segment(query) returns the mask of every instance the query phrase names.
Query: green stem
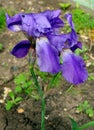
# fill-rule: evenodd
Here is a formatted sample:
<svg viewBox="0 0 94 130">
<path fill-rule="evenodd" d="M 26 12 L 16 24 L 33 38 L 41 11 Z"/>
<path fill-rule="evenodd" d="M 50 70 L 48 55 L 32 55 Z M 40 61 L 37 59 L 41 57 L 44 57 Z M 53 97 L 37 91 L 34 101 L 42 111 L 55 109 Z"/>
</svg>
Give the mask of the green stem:
<svg viewBox="0 0 94 130">
<path fill-rule="evenodd" d="M 94 121 L 90 121 L 92 122 L 89 122 L 83 125 L 79 128 L 79 130 L 83 130 L 87 128 L 87 127 L 94 126 Z"/>
<path fill-rule="evenodd" d="M 41 130 L 44 130 L 45 128 L 45 99 L 43 91 L 40 86 L 38 82 L 37 78 L 34 71 L 33 67 L 31 67 L 30 70 L 31 73 L 36 87 L 39 94 L 41 98 L 42 103 L 42 107 L 41 120 Z"/>
<path fill-rule="evenodd" d="M 56 79 L 57 81 L 57 79 L 60 74 L 61 73 L 58 73 L 54 76 L 53 77 L 48 86 L 48 88 L 51 88 L 55 81 Z"/>
<path fill-rule="evenodd" d="M 41 117 L 42 115 L 41 119 L 42 117 L 41 124 L 41 130 L 44 130 L 45 128 L 45 98 L 46 97 L 42 96 L 42 112 Z"/>
<path fill-rule="evenodd" d="M 30 67 L 30 71 L 32 75 L 36 88 L 41 98 L 42 98 L 43 94 L 43 92 L 39 84 L 36 76 L 34 71 L 33 67 Z"/>
</svg>

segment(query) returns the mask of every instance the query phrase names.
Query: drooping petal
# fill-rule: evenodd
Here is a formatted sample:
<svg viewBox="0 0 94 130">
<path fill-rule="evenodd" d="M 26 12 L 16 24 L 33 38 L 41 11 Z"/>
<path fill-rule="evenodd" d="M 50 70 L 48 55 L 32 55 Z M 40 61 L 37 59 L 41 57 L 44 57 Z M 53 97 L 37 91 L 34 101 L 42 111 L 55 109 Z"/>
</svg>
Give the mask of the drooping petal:
<svg viewBox="0 0 94 130">
<path fill-rule="evenodd" d="M 46 72 L 48 72 L 54 74 L 60 71 L 60 67 L 58 54 L 56 50 L 53 46 L 51 46 L 47 38 L 46 37 L 42 37 L 39 39 L 37 39 L 36 44 L 36 51 L 37 55 L 38 63 L 39 66 L 41 71 Z"/>
<path fill-rule="evenodd" d="M 85 67 L 85 64 L 82 58 L 81 57 L 76 55 L 69 50 L 65 50 L 62 54 L 63 61 L 62 68 L 62 74 L 65 78 L 66 80 L 73 84 L 78 84 L 82 83 L 87 79 L 88 75 L 87 71 Z"/>
<path fill-rule="evenodd" d="M 30 42 L 28 40 L 24 40 L 20 42 L 13 48 L 13 51 L 12 49 L 11 54 L 18 58 L 22 58 L 26 56 L 29 50 L 30 46 Z"/>
<path fill-rule="evenodd" d="M 6 20 L 7 26 L 10 30 L 14 31 L 14 32 L 22 30 L 21 29 L 22 22 L 21 19 L 20 14 L 16 14 L 16 15 L 10 17 L 7 13 L 6 16 Z"/>
</svg>

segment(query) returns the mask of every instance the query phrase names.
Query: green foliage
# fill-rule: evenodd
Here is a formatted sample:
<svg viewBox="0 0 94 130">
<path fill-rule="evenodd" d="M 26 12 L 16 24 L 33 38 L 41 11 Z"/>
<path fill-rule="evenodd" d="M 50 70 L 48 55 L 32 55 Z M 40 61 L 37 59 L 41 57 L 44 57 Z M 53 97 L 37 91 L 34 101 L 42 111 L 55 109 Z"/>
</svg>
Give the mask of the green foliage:
<svg viewBox="0 0 94 130">
<path fill-rule="evenodd" d="M 0 51 L 4 50 L 2 49 L 4 48 L 2 43 L 0 43 Z"/>
<path fill-rule="evenodd" d="M 93 29 L 94 27 L 94 18 L 91 17 L 90 14 L 84 12 L 83 10 L 77 8 L 72 10 L 72 15 L 75 26 L 76 31 L 79 32 L 81 30 L 89 29 Z"/>
<path fill-rule="evenodd" d="M 16 87 L 15 88 L 12 92 L 9 93 L 9 99 L 6 100 L 6 107 L 5 105 L 6 109 L 6 110 L 10 110 L 13 106 L 17 105 L 19 102 L 23 100 L 23 96 L 30 96 L 37 100 L 39 99 L 39 96 L 37 92 L 36 91 L 36 87 L 35 87 L 33 82 L 30 78 L 30 74 L 26 73 L 20 73 L 19 75 L 15 77 L 14 82 Z"/>
<path fill-rule="evenodd" d="M 6 110 L 10 110 L 13 106 L 18 104 L 22 99 L 23 101 L 23 97 L 25 96 L 29 96 L 32 97 L 37 100 L 40 98 L 36 89 L 35 83 L 33 81 L 31 76 L 30 78 L 30 73 L 20 73 L 20 74 L 16 76 L 14 80 L 15 86 L 14 90 L 10 93 L 9 94 L 9 98 L 10 99 L 6 100 Z M 35 70 L 36 72 L 36 77 L 38 81 L 41 85 L 43 82 L 46 88 L 47 85 L 47 89 L 51 89 L 50 88 L 59 86 L 59 84 L 61 80 L 61 73 L 58 73 L 58 74 L 54 76 L 50 75 L 47 73 L 41 72 L 37 69 Z"/>
<path fill-rule="evenodd" d="M 0 8 L 0 30 L 4 29 L 6 25 L 6 21 L 5 14 L 6 11 L 2 8 Z"/>
<path fill-rule="evenodd" d="M 72 130 L 79 130 L 79 127 L 76 121 L 71 118 L 70 117 L 71 122 Z"/>
<path fill-rule="evenodd" d="M 84 130 L 89 127 L 94 126 L 94 121 L 91 121 L 81 126 L 79 126 L 77 122 L 71 118 L 70 117 L 71 122 L 72 130 Z"/>
<path fill-rule="evenodd" d="M 77 110 L 79 113 L 83 113 L 82 112 L 86 114 L 90 117 L 93 117 L 94 115 L 94 110 L 87 100 L 83 101 L 85 102 L 79 104 L 77 108 Z"/>
<path fill-rule="evenodd" d="M 94 66 L 94 61 L 92 61 L 91 65 Z"/>
<path fill-rule="evenodd" d="M 10 99 L 6 101 L 6 110 L 10 110 L 13 106 L 17 104 L 21 101 L 22 101 L 22 97 L 15 97 L 15 93 L 14 92 L 10 92 L 9 95 L 9 97 Z"/>
<path fill-rule="evenodd" d="M 85 46 L 84 45 L 82 49 L 76 49 L 75 53 L 78 55 L 85 54 L 86 54 L 86 53 L 88 50 L 89 49 Z"/>
<path fill-rule="evenodd" d="M 38 69 L 35 70 L 36 75 L 39 75 L 39 78 L 41 83 L 45 83 L 42 85 L 45 85 L 45 88 L 47 85 L 47 89 L 54 88 L 54 87 L 58 87 L 60 84 L 60 82 L 62 79 L 61 73 L 59 73 L 55 75 L 54 76 L 49 74 L 49 73 L 42 72 Z"/>
<path fill-rule="evenodd" d="M 84 60 L 88 60 L 89 58 L 88 54 L 87 51 L 88 53 L 88 48 L 85 46 L 84 45 L 82 49 L 76 49 L 75 53 L 78 55 L 82 55 L 82 56 Z"/>
<path fill-rule="evenodd" d="M 88 80 L 94 80 L 94 76 L 90 75 L 88 76 Z"/>
<path fill-rule="evenodd" d="M 14 82 L 16 86 L 15 89 L 15 93 L 23 93 L 27 95 L 30 95 L 31 94 L 33 90 L 35 90 L 34 84 L 33 83 L 31 79 L 30 80 L 30 76 L 27 72 L 27 75 L 26 73 L 23 73 L 19 74 L 16 78 L 15 76 Z"/>
<path fill-rule="evenodd" d="M 66 10 L 72 5 L 69 3 L 59 3 L 60 8 L 65 11 Z"/>
</svg>

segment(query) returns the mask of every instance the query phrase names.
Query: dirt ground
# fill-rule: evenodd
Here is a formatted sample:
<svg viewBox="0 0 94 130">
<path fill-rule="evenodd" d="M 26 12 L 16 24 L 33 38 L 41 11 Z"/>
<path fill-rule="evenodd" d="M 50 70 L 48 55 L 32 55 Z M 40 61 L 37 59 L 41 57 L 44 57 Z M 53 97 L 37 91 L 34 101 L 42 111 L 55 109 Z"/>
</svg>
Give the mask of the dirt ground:
<svg viewBox="0 0 94 130">
<path fill-rule="evenodd" d="M 53 89 L 49 90 L 46 95 L 46 103 L 45 130 L 71 130 L 71 126 L 70 122 L 69 117 L 71 117 L 77 121 L 79 125 L 83 124 L 89 121 L 94 120 L 94 117 L 90 118 L 84 113 L 77 113 L 76 109 L 78 104 L 86 100 L 91 104 L 94 109 L 94 80 L 92 81 L 87 81 L 81 85 L 75 86 L 71 89 L 72 90 L 67 91 L 71 85 L 68 83 L 62 78 L 61 82 L 60 87 Z M 31 98 L 27 98 L 11 110 L 10 111 L 6 111 L 4 105 L 5 104 L 0 104 L 0 130 L 40 130 L 41 112 L 41 102 L 39 99 L 38 101 Z M 27 70 L 28 66 L 28 57 L 27 57 L 23 59 L 17 59 L 11 55 L 10 56 L 10 51 L 14 45 L 15 44 L 21 40 L 26 38 L 25 37 L 22 33 L 14 33 L 10 31 L 6 28 L 0 35 L 0 44 L 1 42 L 4 46 L 4 50 L 0 53 L 0 90 L 1 96 L 0 94 L 0 99 L 2 98 L 2 94 L 4 90 L 4 87 L 11 88 L 16 87 L 13 83 L 13 79 L 15 75 L 19 74 L 19 73 Z M 43 0 L 27 0 L 29 1 L 21 0 L 0 0 L 0 6 L 4 8 L 9 9 L 14 12 L 14 10 L 17 12 L 24 11 L 33 12 L 37 12 L 42 11 L 48 9 L 58 9 L 58 3 L 62 1 L 63 0 L 47 0 L 49 1 Z M 87 67 L 90 72 L 89 74 L 94 75 L 94 67 Z M 85 44 L 90 44 L 89 41 L 84 40 L 86 39 L 81 39 L 84 45 Z M 20 109 L 21 108 L 25 111 L 22 113 L 18 113 L 17 109 Z M 94 127 L 90 128 L 86 129 L 88 130 L 94 130 Z M 92 47 L 91 55 L 92 54 L 94 54 L 94 51 Z M 94 60 L 93 58 L 89 58 L 90 62 Z"/>
</svg>

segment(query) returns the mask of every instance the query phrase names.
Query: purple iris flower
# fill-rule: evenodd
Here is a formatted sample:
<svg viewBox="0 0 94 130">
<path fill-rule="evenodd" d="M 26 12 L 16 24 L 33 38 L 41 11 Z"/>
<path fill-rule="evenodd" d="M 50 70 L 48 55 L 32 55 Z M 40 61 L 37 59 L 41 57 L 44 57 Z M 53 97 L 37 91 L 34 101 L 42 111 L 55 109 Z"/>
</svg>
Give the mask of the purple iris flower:
<svg viewBox="0 0 94 130">
<path fill-rule="evenodd" d="M 58 34 L 60 35 L 56 34 L 47 34 L 47 37 L 50 41 L 52 45 L 56 47 L 59 51 L 62 51 L 62 49 L 67 48 L 72 50 L 73 52 L 78 48 L 82 49 L 82 43 L 78 41 L 78 36 L 76 32 L 75 31 L 74 25 L 72 19 L 72 15 L 70 14 L 66 14 L 65 17 L 67 20 L 70 26 L 71 30 L 72 31 L 66 34 Z"/>
<path fill-rule="evenodd" d="M 85 64 L 82 58 L 79 56 L 73 53 L 71 50 L 67 49 L 68 50 L 62 51 L 62 54 L 61 52 L 63 62 L 62 67 L 62 74 L 66 80 L 70 82 L 70 83 L 77 84 L 82 83 L 87 79 L 88 75 L 85 65 Z"/>
<path fill-rule="evenodd" d="M 76 84 L 82 83 L 87 79 L 88 75 L 87 71 L 85 67 L 85 64 L 83 60 L 80 56 L 75 55 L 74 52 L 77 48 L 82 48 L 82 44 L 78 41 L 78 37 L 76 32 L 75 31 L 74 25 L 72 21 L 72 15 L 70 14 L 66 14 L 65 17 L 67 20 L 71 28 L 71 32 L 70 32 L 66 34 L 57 34 L 56 29 L 60 29 L 59 28 L 64 26 L 64 25 L 63 21 L 59 18 L 60 14 L 60 10 L 51 10 L 53 11 L 48 10 L 37 14 L 32 13 L 28 14 L 22 14 L 24 13 L 15 14 L 17 15 L 11 17 L 8 15 L 6 15 L 7 26 L 10 30 L 15 31 L 22 31 L 26 33 L 28 37 L 29 40 L 24 40 L 20 42 L 15 46 L 11 52 L 12 54 L 18 58 L 22 58 L 27 55 L 30 49 L 31 48 L 35 50 L 36 50 L 37 59 L 38 65 L 41 71 L 46 72 L 48 72 L 52 74 L 55 74 L 61 71 L 63 76 L 65 77 L 65 79 L 71 83 Z M 61 64 L 60 60 L 62 56 L 62 62 Z M 33 44 L 33 40 L 35 43 L 37 44 Z M 35 40 L 36 38 L 36 42 Z"/>
<path fill-rule="evenodd" d="M 72 15 L 70 14 L 66 14 L 65 16 L 71 28 L 71 32 L 67 33 L 68 34 L 54 35 L 49 35 L 47 36 L 53 46 L 55 46 L 55 48 L 59 51 L 60 55 L 62 58 L 61 70 L 62 74 L 66 80 L 70 82 L 70 83 L 77 84 L 81 83 L 85 81 L 87 79 L 88 75 L 85 65 L 85 64 L 82 58 L 79 56 L 75 54 L 74 55 L 74 51 L 78 48 L 82 49 L 82 45 L 81 42 L 78 41 L 78 37 L 76 32 L 75 31 L 74 25 L 72 19 Z"/>
<path fill-rule="evenodd" d="M 33 13 L 26 14 L 24 13 L 19 13 L 11 17 L 7 14 L 6 13 L 6 18 L 7 26 L 10 30 L 14 31 L 18 31 L 22 30 L 23 31 L 30 36 L 37 37 L 44 36 L 44 34 L 46 34 L 50 32 L 54 32 L 52 31 L 56 29 L 56 28 L 63 27 L 64 25 L 63 21 L 59 18 L 61 11 L 59 10 L 48 10 L 37 14 Z"/>
</svg>

